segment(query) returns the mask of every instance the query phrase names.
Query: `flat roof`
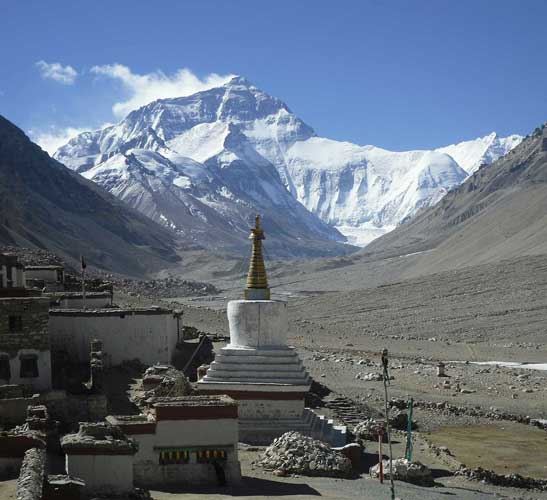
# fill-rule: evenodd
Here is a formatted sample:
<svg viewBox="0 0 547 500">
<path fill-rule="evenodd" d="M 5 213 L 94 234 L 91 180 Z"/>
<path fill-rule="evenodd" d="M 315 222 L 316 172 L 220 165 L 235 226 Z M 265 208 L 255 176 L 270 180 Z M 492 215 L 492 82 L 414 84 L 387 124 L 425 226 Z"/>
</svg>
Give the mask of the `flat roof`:
<svg viewBox="0 0 547 500">
<path fill-rule="evenodd" d="M 70 308 L 60 308 L 50 309 L 50 316 L 66 316 L 79 317 L 118 316 L 145 315 L 160 315 L 173 314 L 173 310 L 159 307 L 150 307 L 148 308 L 104 308 L 92 309 Z"/>
<path fill-rule="evenodd" d="M 53 270 L 64 269 L 64 266 L 60 265 L 29 265 L 25 266 L 26 271 L 27 270 Z"/>
<path fill-rule="evenodd" d="M 228 406 L 237 406 L 237 402 L 228 396 L 226 395 L 200 395 L 196 396 L 164 397 L 153 398 L 152 403 L 154 408 L 163 407 L 202 407 L 209 406 L 207 407 Z"/>
</svg>

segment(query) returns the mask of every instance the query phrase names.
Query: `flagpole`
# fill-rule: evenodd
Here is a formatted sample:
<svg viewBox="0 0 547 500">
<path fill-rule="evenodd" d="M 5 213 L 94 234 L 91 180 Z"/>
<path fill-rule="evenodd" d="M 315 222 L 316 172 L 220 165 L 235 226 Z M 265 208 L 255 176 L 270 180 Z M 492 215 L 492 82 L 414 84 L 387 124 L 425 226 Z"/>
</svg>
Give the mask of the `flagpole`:
<svg viewBox="0 0 547 500">
<path fill-rule="evenodd" d="M 81 267 L 82 287 L 82 307 L 85 311 L 86 307 L 86 303 L 85 286 L 85 272 L 86 264 L 83 256 L 81 256 Z"/>
</svg>

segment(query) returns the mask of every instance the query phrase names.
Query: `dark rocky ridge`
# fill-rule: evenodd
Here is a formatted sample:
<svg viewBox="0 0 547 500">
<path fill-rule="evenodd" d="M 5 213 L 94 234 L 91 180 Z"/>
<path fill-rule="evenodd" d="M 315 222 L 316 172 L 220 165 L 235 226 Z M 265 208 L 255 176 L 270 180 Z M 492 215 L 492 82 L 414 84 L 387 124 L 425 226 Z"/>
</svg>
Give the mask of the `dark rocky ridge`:
<svg viewBox="0 0 547 500">
<path fill-rule="evenodd" d="M 0 115 L 0 244 L 31 247 L 51 250 L 73 264 L 84 254 L 90 265 L 121 273 L 138 276 L 167 267 L 177 261 L 175 241 L 170 233 L 157 224 L 128 207 L 101 188 L 71 171 L 55 160 L 28 139 L 24 133 Z"/>
</svg>

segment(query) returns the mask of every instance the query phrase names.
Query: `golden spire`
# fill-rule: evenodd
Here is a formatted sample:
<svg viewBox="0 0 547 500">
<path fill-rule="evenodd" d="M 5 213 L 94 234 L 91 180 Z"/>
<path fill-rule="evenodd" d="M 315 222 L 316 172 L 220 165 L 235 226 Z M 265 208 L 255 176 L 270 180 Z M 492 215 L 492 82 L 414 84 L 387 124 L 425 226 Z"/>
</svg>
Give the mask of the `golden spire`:
<svg viewBox="0 0 547 500">
<path fill-rule="evenodd" d="M 260 217 L 258 214 L 255 219 L 255 227 L 251 229 L 251 233 L 249 237 L 252 241 L 252 254 L 247 279 L 247 286 L 245 292 L 245 299 L 250 300 L 270 300 L 270 291 L 268 286 L 265 266 L 262 251 L 262 240 L 265 240 L 264 232 L 260 227 Z"/>
</svg>

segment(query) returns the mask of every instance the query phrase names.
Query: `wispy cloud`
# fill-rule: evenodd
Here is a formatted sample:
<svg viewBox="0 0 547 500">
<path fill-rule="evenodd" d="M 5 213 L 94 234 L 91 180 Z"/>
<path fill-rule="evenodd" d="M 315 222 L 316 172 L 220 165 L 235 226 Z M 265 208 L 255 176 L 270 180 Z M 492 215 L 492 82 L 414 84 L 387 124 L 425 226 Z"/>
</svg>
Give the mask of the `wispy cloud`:
<svg viewBox="0 0 547 500">
<path fill-rule="evenodd" d="M 65 85 L 72 85 L 75 81 L 79 73 L 71 66 L 69 65 L 64 66 L 59 63 L 48 63 L 42 60 L 35 63 L 44 79 L 50 79 Z"/>
<path fill-rule="evenodd" d="M 200 80 L 191 70 L 186 68 L 180 69 L 170 76 L 160 71 L 141 75 L 133 73 L 128 67 L 120 64 L 94 66 L 90 71 L 97 75 L 105 76 L 119 81 L 130 93 L 130 98 L 125 101 L 115 103 L 112 108 L 115 116 L 121 118 L 125 116 L 131 111 L 160 98 L 179 97 L 188 95 L 222 85 L 228 81 L 233 75 L 224 76 L 213 73 Z"/>
<path fill-rule="evenodd" d="M 71 127 L 61 128 L 53 127 L 48 130 L 29 130 L 29 135 L 33 141 L 37 143 L 40 147 L 51 155 L 60 147 L 66 144 L 71 139 L 83 132 L 91 129 L 87 128 L 79 128 Z"/>
</svg>

